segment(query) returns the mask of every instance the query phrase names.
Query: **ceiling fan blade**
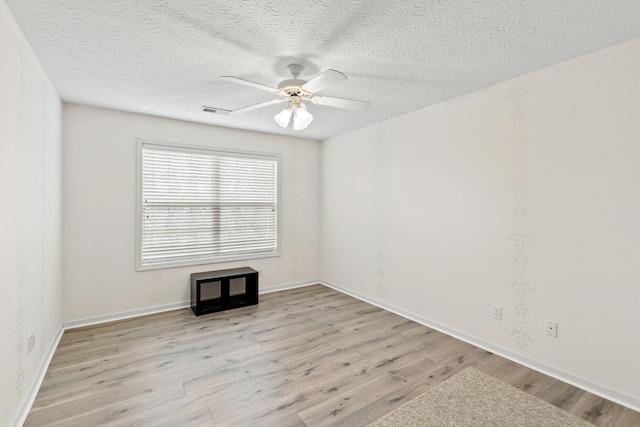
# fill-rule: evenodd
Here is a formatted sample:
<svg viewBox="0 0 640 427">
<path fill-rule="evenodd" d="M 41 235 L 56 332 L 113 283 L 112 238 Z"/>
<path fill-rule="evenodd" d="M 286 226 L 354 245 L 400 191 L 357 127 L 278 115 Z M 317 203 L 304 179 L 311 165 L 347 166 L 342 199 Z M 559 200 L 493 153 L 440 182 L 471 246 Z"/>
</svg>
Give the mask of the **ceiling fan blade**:
<svg viewBox="0 0 640 427">
<path fill-rule="evenodd" d="M 311 98 L 313 104 L 340 108 L 352 110 L 362 111 L 366 110 L 372 106 L 370 102 L 330 97 L 315 96 Z"/>
<path fill-rule="evenodd" d="M 242 113 L 265 107 L 270 105 L 277 104 L 288 100 L 285 98 L 281 99 L 277 99 L 268 101 L 253 105 L 245 107 L 235 110 L 229 112 L 228 114 L 231 115 Z"/>
<path fill-rule="evenodd" d="M 220 78 L 226 81 L 251 87 L 263 90 L 268 91 L 275 94 L 279 93 L 278 89 L 274 88 L 254 82 L 246 80 L 231 76 L 221 76 Z"/>
<path fill-rule="evenodd" d="M 331 86 L 341 82 L 347 80 L 347 76 L 337 70 L 329 69 L 310 80 L 302 85 L 302 90 L 303 89 L 311 93 L 315 93 L 320 91 Z"/>
</svg>

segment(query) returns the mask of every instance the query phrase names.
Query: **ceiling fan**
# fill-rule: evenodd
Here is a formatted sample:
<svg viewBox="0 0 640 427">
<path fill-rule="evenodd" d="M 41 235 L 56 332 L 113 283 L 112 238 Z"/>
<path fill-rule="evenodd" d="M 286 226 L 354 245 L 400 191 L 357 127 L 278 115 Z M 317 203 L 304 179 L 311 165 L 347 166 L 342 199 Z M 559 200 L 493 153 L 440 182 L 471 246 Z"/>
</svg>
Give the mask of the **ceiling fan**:
<svg viewBox="0 0 640 427">
<path fill-rule="evenodd" d="M 303 102 L 312 102 L 313 104 L 359 111 L 363 111 L 369 108 L 370 102 L 314 95 L 318 92 L 348 79 L 343 73 L 332 69 L 327 70 L 308 81 L 297 79 L 304 68 L 297 64 L 290 64 L 286 68 L 292 78 L 280 82 L 276 88 L 231 76 L 221 76 L 223 80 L 267 91 L 280 96 L 280 98 L 245 107 L 233 111 L 204 106 L 201 109 L 206 112 L 233 115 L 247 112 L 275 104 L 287 102 L 288 106 L 274 117 L 277 124 L 286 128 L 293 116 L 293 130 L 304 130 L 314 118 L 308 111 L 306 106 Z"/>
</svg>

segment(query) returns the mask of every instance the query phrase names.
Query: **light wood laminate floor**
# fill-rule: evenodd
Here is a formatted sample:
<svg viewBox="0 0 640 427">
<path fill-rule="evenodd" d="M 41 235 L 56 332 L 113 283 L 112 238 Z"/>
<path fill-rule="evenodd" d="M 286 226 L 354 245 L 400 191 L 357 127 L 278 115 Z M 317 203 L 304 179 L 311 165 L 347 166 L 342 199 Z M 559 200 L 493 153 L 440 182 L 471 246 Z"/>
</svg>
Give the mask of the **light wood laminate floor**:
<svg viewBox="0 0 640 427">
<path fill-rule="evenodd" d="M 186 309 L 71 330 L 64 333 L 27 420 L 25 426 L 319 426 L 355 426 L 366 425 L 469 366 L 480 370 L 597 425 L 606 426 L 640 426 L 640 414 L 431 329 L 323 286 L 316 285 L 262 295 L 259 305 L 196 317 Z"/>
</svg>

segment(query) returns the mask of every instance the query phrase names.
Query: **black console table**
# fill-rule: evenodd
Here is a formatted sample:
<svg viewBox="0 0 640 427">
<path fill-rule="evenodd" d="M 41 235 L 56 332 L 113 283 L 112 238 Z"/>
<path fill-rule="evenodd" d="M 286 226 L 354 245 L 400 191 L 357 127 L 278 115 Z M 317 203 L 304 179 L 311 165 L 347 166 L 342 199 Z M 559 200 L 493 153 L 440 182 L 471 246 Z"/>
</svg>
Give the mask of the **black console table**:
<svg viewBox="0 0 640 427">
<path fill-rule="evenodd" d="M 191 308 L 196 316 L 241 307 L 258 304 L 258 271 L 248 267 L 215 271 L 196 273 L 191 274 Z"/>
</svg>

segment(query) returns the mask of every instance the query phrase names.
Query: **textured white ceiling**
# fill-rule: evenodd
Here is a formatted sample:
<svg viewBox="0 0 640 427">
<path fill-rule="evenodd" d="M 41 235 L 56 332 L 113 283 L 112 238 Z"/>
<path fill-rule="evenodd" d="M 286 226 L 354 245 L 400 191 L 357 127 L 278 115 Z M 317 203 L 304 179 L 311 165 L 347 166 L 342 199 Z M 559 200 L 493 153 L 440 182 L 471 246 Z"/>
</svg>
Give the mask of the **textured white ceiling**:
<svg viewBox="0 0 640 427">
<path fill-rule="evenodd" d="M 244 129 L 323 139 L 415 110 L 483 87 L 640 36 L 640 0 L 230 0 L 5 0 L 64 101 Z M 288 77 L 285 65 L 296 62 L 307 67 L 300 77 L 307 80 L 329 68 L 344 72 L 350 79 L 319 94 L 370 101 L 373 105 L 369 111 L 356 112 L 309 104 L 315 121 L 304 131 L 282 130 L 273 120 L 282 103 L 236 116 L 211 115 L 200 110 L 202 104 L 232 110 L 274 98 L 270 93 L 220 80 L 219 76 L 230 75 L 272 86 Z"/>
</svg>

